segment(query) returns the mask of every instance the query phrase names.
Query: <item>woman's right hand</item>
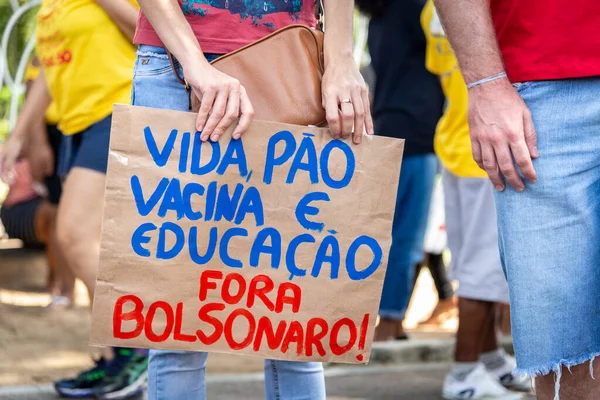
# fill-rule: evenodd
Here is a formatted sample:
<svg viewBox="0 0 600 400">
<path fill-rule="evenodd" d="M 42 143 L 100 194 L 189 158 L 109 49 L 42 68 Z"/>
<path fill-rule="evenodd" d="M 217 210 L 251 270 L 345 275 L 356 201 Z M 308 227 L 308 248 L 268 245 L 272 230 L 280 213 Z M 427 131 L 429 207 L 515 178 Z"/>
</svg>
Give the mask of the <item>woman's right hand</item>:
<svg viewBox="0 0 600 400">
<path fill-rule="evenodd" d="M 10 135 L 1 152 L 0 153 L 0 180 L 10 185 L 13 181 L 14 177 L 14 167 L 22 149 L 22 139 L 15 134 Z"/>
<path fill-rule="evenodd" d="M 206 62 L 200 67 L 188 69 L 184 68 L 184 75 L 187 82 L 191 85 L 193 92 L 201 102 L 196 124 L 196 129 L 201 132 L 201 139 L 204 141 L 208 140 L 217 141 L 239 116 L 239 121 L 231 136 L 235 139 L 239 139 L 243 133 L 247 130 L 254 115 L 254 110 L 244 87 L 240 85 L 239 81 L 221 72 Z"/>
</svg>

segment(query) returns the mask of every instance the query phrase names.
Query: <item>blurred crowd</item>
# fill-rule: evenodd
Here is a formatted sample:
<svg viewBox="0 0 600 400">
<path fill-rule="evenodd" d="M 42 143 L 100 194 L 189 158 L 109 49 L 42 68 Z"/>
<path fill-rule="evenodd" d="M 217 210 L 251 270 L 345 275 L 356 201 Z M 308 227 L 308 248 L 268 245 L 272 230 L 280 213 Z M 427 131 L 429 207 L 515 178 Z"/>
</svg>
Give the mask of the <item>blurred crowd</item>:
<svg viewBox="0 0 600 400">
<path fill-rule="evenodd" d="M 473 160 L 467 117 L 467 89 L 459 67 L 431 0 L 358 0 L 358 8 L 370 18 L 368 33 L 369 62 L 360 69 L 370 89 L 375 134 L 406 139 L 392 233 L 392 241 L 375 336 L 376 341 L 411 340 L 411 333 L 402 325 L 418 278 L 427 269 L 432 276 L 439 299 L 431 315 L 420 323 L 420 327 L 436 330 L 458 320 L 455 361 L 444 383 L 444 398 L 460 398 L 470 390 L 487 399 L 508 399 L 512 390 L 529 391 L 531 379 L 512 375 L 517 362 L 499 345 L 499 330 L 509 336 L 508 288 L 500 260 L 492 184 Z M 10 189 L 0 209 L 0 218 L 7 238 L 20 239 L 26 247 L 45 247 L 48 261 L 48 290 L 52 295 L 49 309 L 72 307 L 76 278 L 84 282 L 92 302 L 99 252 L 99 241 L 112 103 L 130 103 L 132 70 L 136 55 L 132 40 L 134 28 L 129 21 L 137 17 L 138 7 L 132 2 L 121 3 L 122 13 L 111 14 L 111 8 L 89 7 L 82 11 L 55 8 L 54 1 L 44 0 L 37 21 L 37 55 L 32 58 L 26 75 L 27 93 L 20 116 L 0 154 L 0 176 Z M 116 348 L 106 350 L 89 371 L 55 382 L 57 393 L 70 397 L 126 398 L 143 390 L 149 358 L 147 351 Z M 79 27 L 82 32 L 93 26 L 95 36 L 56 28 L 60 24 Z M 70 40 L 69 50 L 55 51 L 60 40 Z M 73 65 L 71 51 L 86 55 Z M 84 83 L 79 70 L 86 70 Z"/>
</svg>

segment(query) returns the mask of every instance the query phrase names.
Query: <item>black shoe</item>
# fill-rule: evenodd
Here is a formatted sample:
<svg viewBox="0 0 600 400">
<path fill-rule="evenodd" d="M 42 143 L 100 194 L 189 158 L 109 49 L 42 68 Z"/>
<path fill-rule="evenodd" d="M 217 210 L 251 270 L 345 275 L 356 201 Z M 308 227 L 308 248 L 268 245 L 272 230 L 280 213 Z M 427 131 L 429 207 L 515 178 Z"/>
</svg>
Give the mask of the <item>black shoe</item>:
<svg viewBox="0 0 600 400">
<path fill-rule="evenodd" d="M 126 359 L 120 368 L 112 368 L 112 370 L 95 389 L 95 395 L 97 399 L 108 400 L 117 400 L 126 399 L 140 394 L 144 391 L 146 384 L 148 361 L 148 356 L 134 353 L 130 350 L 132 355 Z"/>
<path fill-rule="evenodd" d="M 95 366 L 88 370 L 82 372 L 75 378 L 56 381 L 54 384 L 55 389 L 60 396 L 74 398 L 82 398 L 95 396 L 95 387 L 103 381 L 106 375 L 107 362 L 102 358 L 95 362 Z"/>
</svg>

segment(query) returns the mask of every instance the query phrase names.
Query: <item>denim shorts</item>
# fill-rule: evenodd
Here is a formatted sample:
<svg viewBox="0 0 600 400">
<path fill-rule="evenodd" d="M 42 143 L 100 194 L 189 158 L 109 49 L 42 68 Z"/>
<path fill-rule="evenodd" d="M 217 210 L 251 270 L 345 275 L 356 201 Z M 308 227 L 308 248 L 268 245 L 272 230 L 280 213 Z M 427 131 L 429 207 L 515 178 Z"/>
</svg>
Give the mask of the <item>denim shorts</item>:
<svg viewBox="0 0 600 400">
<path fill-rule="evenodd" d="M 137 52 L 137 56 L 134 68 L 134 75 L 131 100 L 132 105 L 184 111 L 189 111 L 189 98 L 187 92 L 182 84 L 178 82 L 174 74 L 165 49 L 160 47 L 145 45 L 140 45 Z M 180 64 L 174 58 L 174 64 L 177 70 L 178 75 L 183 77 L 183 72 Z M 206 59 L 210 62 L 217 58 L 219 54 L 205 54 Z"/>
<path fill-rule="evenodd" d="M 163 350 L 151 350 L 149 364 L 148 400 L 206 400 L 205 376 L 207 353 Z M 183 111 L 187 111 L 189 106 L 186 89 L 176 79 L 164 49 L 159 47 L 141 45 L 138 49 L 134 70 L 132 97 L 132 105 Z M 325 384 L 322 364 L 314 362 L 300 362 L 265 360 L 265 390 L 267 400 L 277 400 L 300 399 L 325 400 Z M 218 56 L 213 54 L 204 54 L 209 61 Z M 175 62 L 179 75 L 183 76 L 180 65 Z"/>
<path fill-rule="evenodd" d="M 105 174 L 107 170 L 112 115 L 110 115 L 90 126 L 83 131 L 72 135 L 67 135 L 63 136 L 60 146 L 58 172 L 61 177 L 65 177 L 73 167 L 77 167 L 89 169 Z"/>
<path fill-rule="evenodd" d="M 496 194 L 500 254 L 509 284 L 514 342 L 519 372 L 532 376 L 555 371 L 560 379 L 561 366 L 569 367 L 589 361 L 600 354 L 600 81 L 600 77 L 578 79 L 529 82 L 517 85 L 517 89 L 532 113 L 540 156 L 533 162 L 539 178 L 535 184 L 528 184 L 525 191 L 518 193 L 510 188 Z"/>
</svg>

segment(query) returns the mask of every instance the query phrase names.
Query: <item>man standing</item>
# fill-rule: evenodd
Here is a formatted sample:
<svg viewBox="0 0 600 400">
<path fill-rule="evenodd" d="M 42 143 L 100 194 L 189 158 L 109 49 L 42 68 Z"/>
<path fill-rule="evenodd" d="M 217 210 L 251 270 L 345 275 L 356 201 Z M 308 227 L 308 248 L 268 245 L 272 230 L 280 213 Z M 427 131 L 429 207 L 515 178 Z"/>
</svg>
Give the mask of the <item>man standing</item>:
<svg viewBox="0 0 600 400">
<path fill-rule="evenodd" d="M 600 36 L 598 28 L 600 4 L 597 0 L 518 1 L 514 0 L 435 0 L 438 11 L 456 55 L 469 90 L 469 121 L 474 159 L 485 170 L 496 189 L 500 252 L 510 288 L 514 342 L 519 372 L 536 377 L 537 399 L 564 399 L 590 400 L 600 398 L 600 379 L 592 379 L 600 364 L 595 358 L 600 352 L 600 269 L 597 262 L 600 256 L 600 59 Z M 563 374 L 566 366 L 571 372 Z"/>
<path fill-rule="evenodd" d="M 422 13 L 422 24 L 427 39 L 426 66 L 433 73 L 439 76 L 447 101 L 445 113 L 437 126 L 434 143 L 436 152 L 443 167 L 443 177 L 446 223 L 449 247 L 452 254 L 452 274 L 459 284 L 458 291 L 459 325 L 457 335 L 454 364 L 444 383 L 443 394 L 444 399 L 521 399 L 520 395 L 509 392 L 506 388 L 527 391 L 531 389 L 531 379 L 513 375 L 512 371 L 516 366 L 515 360 L 499 346 L 496 327 L 498 303 L 508 303 L 508 288 L 500 262 L 493 189 L 485 173 L 473 160 L 467 120 L 467 90 L 457 62 L 435 11 L 432 0 L 429 0 Z"/>
</svg>

